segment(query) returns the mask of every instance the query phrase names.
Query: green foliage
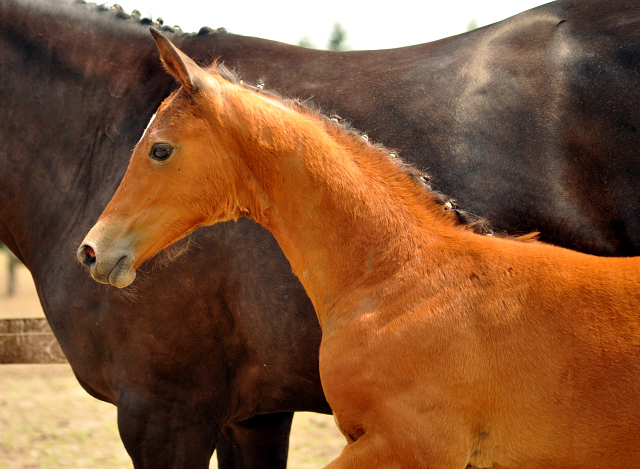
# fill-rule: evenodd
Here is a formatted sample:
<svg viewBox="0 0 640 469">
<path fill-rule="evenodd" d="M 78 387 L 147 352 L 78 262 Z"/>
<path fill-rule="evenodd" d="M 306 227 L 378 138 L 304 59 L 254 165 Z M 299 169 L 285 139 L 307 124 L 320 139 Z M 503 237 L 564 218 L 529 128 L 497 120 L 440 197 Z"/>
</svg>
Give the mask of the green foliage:
<svg viewBox="0 0 640 469">
<path fill-rule="evenodd" d="M 345 50 L 345 45 L 344 43 L 347 36 L 346 30 L 342 26 L 340 23 L 335 23 L 331 34 L 329 40 L 328 45 L 328 49 L 336 51 Z"/>
<path fill-rule="evenodd" d="M 344 51 L 349 49 L 346 43 L 347 33 L 340 23 L 335 23 L 329 38 L 327 46 L 327 50 Z M 317 49 L 317 46 L 314 44 L 309 36 L 304 36 L 298 40 L 297 45 L 303 47 L 313 49 Z"/>
<path fill-rule="evenodd" d="M 466 30 L 469 31 L 476 29 L 478 27 L 478 23 L 475 17 L 471 19 L 467 25 L 467 26 Z"/>
<path fill-rule="evenodd" d="M 308 48 L 312 48 L 310 49 L 316 48 L 314 44 L 313 44 L 311 40 L 308 36 L 304 36 L 298 41 L 297 45 L 303 47 Z"/>
</svg>

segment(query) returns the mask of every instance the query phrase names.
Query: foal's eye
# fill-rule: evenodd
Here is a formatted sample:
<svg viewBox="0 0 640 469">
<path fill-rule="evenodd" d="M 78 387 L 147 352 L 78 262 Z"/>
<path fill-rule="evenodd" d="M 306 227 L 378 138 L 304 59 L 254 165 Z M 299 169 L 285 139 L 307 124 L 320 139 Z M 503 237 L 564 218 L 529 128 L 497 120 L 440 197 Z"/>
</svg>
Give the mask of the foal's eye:
<svg viewBox="0 0 640 469">
<path fill-rule="evenodd" d="M 166 160 L 172 154 L 173 148 L 172 146 L 164 143 L 160 143 L 152 146 L 149 156 L 153 159 L 161 161 Z"/>
</svg>

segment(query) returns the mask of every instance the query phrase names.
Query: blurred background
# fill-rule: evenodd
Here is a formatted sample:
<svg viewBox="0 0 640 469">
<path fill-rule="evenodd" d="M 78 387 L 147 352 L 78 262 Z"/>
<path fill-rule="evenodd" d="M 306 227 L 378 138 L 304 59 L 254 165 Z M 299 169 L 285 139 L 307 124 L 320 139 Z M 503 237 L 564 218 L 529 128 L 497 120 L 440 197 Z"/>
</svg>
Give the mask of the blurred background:
<svg viewBox="0 0 640 469">
<path fill-rule="evenodd" d="M 260 37 L 296 45 L 328 50 L 331 38 L 337 28 L 345 34 L 340 44 L 343 49 L 380 49 L 400 47 L 432 41 L 493 23 L 548 2 L 537 0 L 449 0 L 445 1 L 413 0 L 395 0 L 387 2 L 343 1 L 328 0 L 310 3 L 298 0 L 244 0 L 240 2 L 191 0 L 122 0 L 117 1 L 129 14 L 136 8 L 144 16 L 155 19 L 160 17 L 169 26 L 179 25 L 184 32 L 196 32 L 203 26 L 214 28 L 223 27 L 235 34 Z"/>
<path fill-rule="evenodd" d="M 231 33 L 259 37 L 312 48 L 340 50 L 393 48 L 428 42 L 490 24 L 547 2 L 534 0 L 450 0 L 443 2 L 396 0 L 381 5 L 355 1 L 309 3 L 291 0 L 224 2 L 207 2 L 199 0 L 119 0 L 119 4 L 129 13 L 136 9 L 145 17 L 160 18 L 169 26 L 179 25 L 184 32 L 196 32 L 202 27 L 225 28 Z M 131 468 L 131 463 L 118 436 L 115 407 L 92 398 L 79 386 L 68 364 L 31 364 L 27 365 L 0 365 L 0 469 L 73 468 Z M 321 468 L 337 456 L 344 445 L 344 440 L 336 428 L 331 416 L 301 413 L 295 416 L 288 467 L 301 469 Z M 11 258 L 7 249 L 0 244 L 0 318 L 32 318 L 43 317 L 34 285 L 26 268 Z M 213 458 L 211 468 L 217 467 Z"/>
</svg>

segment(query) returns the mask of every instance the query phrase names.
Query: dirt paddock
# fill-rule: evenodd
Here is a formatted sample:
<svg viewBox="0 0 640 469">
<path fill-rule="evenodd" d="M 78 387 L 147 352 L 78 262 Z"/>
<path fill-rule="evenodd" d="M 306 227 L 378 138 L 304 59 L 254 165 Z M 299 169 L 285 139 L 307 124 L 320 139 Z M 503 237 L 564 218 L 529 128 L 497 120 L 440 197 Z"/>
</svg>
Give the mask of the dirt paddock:
<svg viewBox="0 0 640 469">
<path fill-rule="evenodd" d="M 65 364 L 29 365 L 0 365 L 0 469 L 73 468 L 110 469 L 131 468 L 132 464 L 118 436 L 115 407 L 90 397 L 78 384 L 69 366 Z M 304 469 L 321 468 L 337 456 L 344 446 L 344 439 L 336 428 L 331 416 L 299 412 L 294 418 L 288 468 Z M 29 272 L 21 265 L 17 271 L 17 291 L 15 297 L 7 298 L 7 254 L 5 249 L 0 249 L 0 318 L 37 317 L 43 316 Z M 214 456 L 210 468 L 217 468 Z"/>
</svg>

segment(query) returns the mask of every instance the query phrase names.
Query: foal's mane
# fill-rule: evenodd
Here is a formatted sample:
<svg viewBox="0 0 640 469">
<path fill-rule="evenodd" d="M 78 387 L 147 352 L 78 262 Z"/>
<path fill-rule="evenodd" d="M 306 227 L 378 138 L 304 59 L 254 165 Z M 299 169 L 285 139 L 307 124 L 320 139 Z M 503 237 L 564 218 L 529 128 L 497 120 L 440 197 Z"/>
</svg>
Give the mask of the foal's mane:
<svg viewBox="0 0 640 469">
<path fill-rule="evenodd" d="M 434 189 L 431 184 L 432 180 L 430 176 L 413 165 L 402 160 L 399 156 L 397 151 L 389 149 L 380 144 L 370 142 L 367 135 L 353 128 L 348 120 L 343 119 L 335 114 L 326 115 L 319 108 L 308 101 L 286 97 L 272 90 L 265 89 L 263 82 L 259 82 L 255 87 L 243 82 L 235 71 L 228 68 L 217 60 L 209 68 L 209 72 L 219 74 L 224 80 L 278 101 L 291 109 L 304 115 L 313 117 L 331 128 L 337 129 L 352 138 L 365 141 L 378 151 L 376 153 L 392 162 L 402 171 L 408 175 L 427 193 L 459 224 L 479 234 L 488 235 L 494 235 L 494 231 L 487 220 L 460 209 L 454 199 Z"/>
</svg>

